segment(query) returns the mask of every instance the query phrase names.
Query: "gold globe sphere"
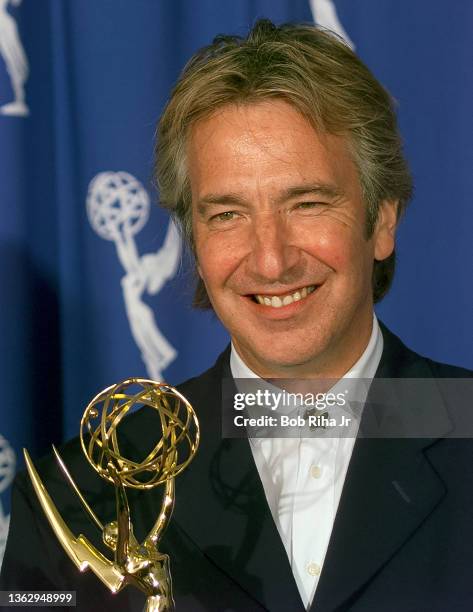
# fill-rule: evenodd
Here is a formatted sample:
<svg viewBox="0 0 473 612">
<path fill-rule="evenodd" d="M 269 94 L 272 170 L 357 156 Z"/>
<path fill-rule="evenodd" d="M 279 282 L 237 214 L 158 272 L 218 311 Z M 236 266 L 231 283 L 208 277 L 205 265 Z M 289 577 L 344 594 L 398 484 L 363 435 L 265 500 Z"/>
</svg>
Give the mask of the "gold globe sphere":
<svg viewBox="0 0 473 612">
<path fill-rule="evenodd" d="M 112 472 L 116 474 L 124 486 L 137 489 L 150 489 L 175 477 L 191 462 L 198 448 L 200 436 L 198 420 L 190 403 L 174 388 L 166 384 L 142 378 L 129 378 L 102 391 L 88 404 L 81 421 L 80 437 L 82 448 L 89 462 L 102 478 L 114 483 Z M 138 407 L 148 406 L 157 412 L 162 434 L 152 450 L 140 461 L 130 459 L 122 456 L 117 429 L 126 415 Z"/>
</svg>

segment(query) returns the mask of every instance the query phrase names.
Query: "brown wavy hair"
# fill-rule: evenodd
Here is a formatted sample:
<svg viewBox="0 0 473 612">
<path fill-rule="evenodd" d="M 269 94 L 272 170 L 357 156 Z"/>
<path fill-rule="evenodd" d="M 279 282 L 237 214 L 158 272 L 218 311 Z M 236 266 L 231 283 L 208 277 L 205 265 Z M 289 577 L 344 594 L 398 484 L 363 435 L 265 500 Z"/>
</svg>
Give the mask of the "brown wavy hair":
<svg viewBox="0 0 473 612">
<path fill-rule="evenodd" d="M 403 213 L 412 194 L 412 180 L 403 152 L 392 98 L 362 62 L 342 40 L 332 33 L 310 25 L 288 24 L 276 26 L 266 18 L 256 22 L 246 38 L 238 36 L 217 36 L 212 43 L 196 53 L 184 68 L 158 124 L 155 151 L 155 178 L 160 194 L 160 202 L 174 217 L 193 251 L 191 200 L 191 191 L 186 165 L 186 145 L 190 130 L 197 121 L 212 114 L 220 107 L 231 104 L 250 104 L 269 99 L 281 99 L 289 103 L 308 119 L 315 129 L 346 137 L 352 156 L 357 167 L 366 207 L 366 238 L 370 237 L 375 227 L 380 203 L 386 200 L 398 202 L 398 220 Z M 374 302 L 378 302 L 387 292 L 392 282 L 395 266 L 395 252 L 388 259 L 374 262 L 372 285 Z M 194 298 L 194 305 L 201 308 L 212 308 L 204 285 L 199 277 Z"/>
</svg>

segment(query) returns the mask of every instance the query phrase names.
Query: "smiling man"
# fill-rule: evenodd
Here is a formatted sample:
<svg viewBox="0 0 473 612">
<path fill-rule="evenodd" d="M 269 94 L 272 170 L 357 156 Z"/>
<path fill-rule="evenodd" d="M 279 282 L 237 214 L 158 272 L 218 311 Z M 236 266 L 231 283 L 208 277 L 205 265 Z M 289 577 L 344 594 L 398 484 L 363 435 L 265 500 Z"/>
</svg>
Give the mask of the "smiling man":
<svg viewBox="0 0 473 612">
<path fill-rule="evenodd" d="M 222 399 L 222 382 L 248 378 L 259 383 L 267 378 L 338 380 L 344 390 L 350 379 L 374 380 L 470 378 L 472 373 L 431 361 L 410 351 L 374 317 L 373 306 L 388 291 L 393 276 L 396 226 L 411 195 L 411 179 L 402 151 L 391 98 L 351 50 L 333 35 L 310 26 L 285 25 L 280 27 L 261 19 L 246 38 L 221 36 L 191 59 L 174 90 L 158 127 L 156 172 L 161 202 L 178 221 L 195 256 L 197 276 L 196 306 L 213 309 L 231 335 L 232 343 L 210 370 L 178 387 L 194 406 L 201 423 L 202 444 L 191 466 L 176 482 L 177 504 L 164 543 L 170 557 L 177 611 L 334 611 L 377 612 L 470 610 L 473 602 L 472 522 L 468 511 L 473 485 L 472 441 L 445 438 L 448 428 L 420 439 L 407 430 L 405 438 L 367 439 L 356 435 L 342 437 L 222 439 L 222 412 L 232 410 Z M 12 520 L 1 581 L 1 589 L 75 589 L 80 609 L 137 609 L 143 604 L 127 591 L 112 597 L 90 572 L 79 575 L 55 539 L 43 515 L 27 477 L 19 474 L 14 491 Z M 99 507 L 103 519 L 114 519 L 114 494 L 92 474 L 75 439 L 60 452 L 82 491 Z M 51 459 L 45 459 L 39 468 L 61 513 L 74 533 L 88 533 L 89 529 Z M 139 454 L 155 445 L 156 424 L 145 410 L 127 422 L 127 445 Z M 161 510 L 160 491 L 152 490 L 132 508 L 136 533 L 146 533 Z M 398 408 L 404 420 L 424 409 L 423 395 L 417 393 Z M 375 401 L 364 393 L 361 433 Z M 428 409 L 447 400 L 431 384 Z"/>
<path fill-rule="evenodd" d="M 309 26 L 284 26 L 277 28 L 262 19 L 245 40 L 223 36 L 192 59 L 181 78 L 162 117 L 158 133 L 157 174 L 161 201 L 181 224 L 194 250 L 200 279 L 196 295 L 196 305 L 213 308 L 231 334 L 234 350 L 250 369 L 259 376 L 342 377 L 366 350 L 373 328 L 373 305 L 389 288 L 394 269 L 394 238 L 396 225 L 411 195 L 411 179 L 403 156 L 390 96 L 346 45 L 332 35 Z"/>
</svg>

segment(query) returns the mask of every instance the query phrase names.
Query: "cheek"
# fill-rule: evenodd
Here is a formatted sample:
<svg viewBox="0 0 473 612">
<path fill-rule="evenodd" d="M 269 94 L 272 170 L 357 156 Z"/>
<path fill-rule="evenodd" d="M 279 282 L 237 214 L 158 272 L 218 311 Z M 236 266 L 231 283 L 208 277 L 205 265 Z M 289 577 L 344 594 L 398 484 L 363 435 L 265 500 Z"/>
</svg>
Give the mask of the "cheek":
<svg viewBox="0 0 473 612">
<path fill-rule="evenodd" d="M 307 228 L 299 234 L 299 244 L 301 249 L 333 270 L 340 272 L 354 265 L 355 261 L 360 259 L 361 251 L 366 248 L 366 241 L 360 239 L 355 232 L 346 226 L 336 223 L 330 224 L 328 223 L 323 226 Z"/>
<path fill-rule="evenodd" d="M 324 264 L 333 273 L 330 281 L 334 283 L 333 287 L 338 286 L 343 294 L 360 290 L 364 292 L 370 287 L 374 254 L 371 241 L 367 241 L 363 234 L 355 228 L 339 223 L 327 223 L 322 231 L 312 231 L 310 235 L 306 234 L 301 248 L 311 257 Z"/>
<path fill-rule="evenodd" d="M 238 251 L 233 244 L 216 236 L 206 236 L 201 240 L 196 239 L 196 246 L 197 266 L 200 275 L 210 292 L 215 287 L 224 283 L 227 278 L 231 276 L 234 271 L 238 266 L 241 259 Z"/>
</svg>

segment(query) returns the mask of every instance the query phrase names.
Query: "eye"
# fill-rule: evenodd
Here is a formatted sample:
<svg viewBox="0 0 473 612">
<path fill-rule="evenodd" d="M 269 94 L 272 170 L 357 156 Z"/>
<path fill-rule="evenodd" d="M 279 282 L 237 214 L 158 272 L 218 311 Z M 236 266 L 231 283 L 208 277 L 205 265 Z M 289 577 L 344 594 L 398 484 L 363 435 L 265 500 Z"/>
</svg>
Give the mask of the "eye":
<svg viewBox="0 0 473 612">
<path fill-rule="evenodd" d="M 223 212 L 218 214 L 211 217 L 210 216 L 210 221 L 223 222 L 231 221 L 235 219 L 237 215 L 238 214 L 234 211 L 225 211 Z"/>
<path fill-rule="evenodd" d="M 313 209 L 317 207 L 321 206 L 324 204 L 321 202 L 316 202 L 309 201 L 305 202 L 297 203 L 296 207 L 297 209 L 308 210 Z"/>
<path fill-rule="evenodd" d="M 302 202 L 299 202 L 294 206 L 293 211 L 297 213 L 313 215 L 318 214 L 327 206 L 327 202 L 315 201 L 306 201 Z"/>
</svg>

